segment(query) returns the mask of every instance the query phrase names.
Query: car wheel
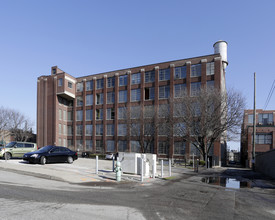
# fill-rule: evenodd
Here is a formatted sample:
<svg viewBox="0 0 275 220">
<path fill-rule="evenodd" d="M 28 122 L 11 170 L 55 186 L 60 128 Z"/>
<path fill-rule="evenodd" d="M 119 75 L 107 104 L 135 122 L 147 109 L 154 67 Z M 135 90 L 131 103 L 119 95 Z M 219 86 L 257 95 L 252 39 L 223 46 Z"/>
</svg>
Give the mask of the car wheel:
<svg viewBox="0 0 275 220">
<path fill-rule="evenodd" d="M 73 163 L 73 158 L 70 156 L 68 156 L 67 161 L 70 165 L 71 164 Z"/>
<path fill-rule="evenodd" d="M 45 165 L 47 161 L 46 157 L 42 156 L 40 160 L 41 165 Z"/>
<path fill-rule="evenodd" d="M 5 153 L 4 155 L 4 159 L 8 159 L 7 160 L 11 159 L 11 154 L 9 153 Z"/>
</svg>

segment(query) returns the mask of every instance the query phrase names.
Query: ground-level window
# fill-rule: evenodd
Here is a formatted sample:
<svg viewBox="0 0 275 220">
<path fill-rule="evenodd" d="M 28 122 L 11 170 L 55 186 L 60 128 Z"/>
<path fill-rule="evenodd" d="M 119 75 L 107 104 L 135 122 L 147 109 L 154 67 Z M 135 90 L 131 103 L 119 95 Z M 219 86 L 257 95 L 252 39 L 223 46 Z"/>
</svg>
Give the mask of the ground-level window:
<svg viewBox="0 0 275 220">
<path fill-rule="evenodd" d="M 186 143 L 184 142 L 174 142 L 174 155 L 185 155 L 185 149 Z"/>
</svg>

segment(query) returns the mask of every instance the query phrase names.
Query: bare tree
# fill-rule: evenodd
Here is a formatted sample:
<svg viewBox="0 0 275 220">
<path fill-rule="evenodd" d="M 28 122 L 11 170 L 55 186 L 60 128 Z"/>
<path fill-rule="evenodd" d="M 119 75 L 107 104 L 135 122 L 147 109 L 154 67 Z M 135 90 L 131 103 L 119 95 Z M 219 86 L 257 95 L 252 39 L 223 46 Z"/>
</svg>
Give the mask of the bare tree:
<svg viewBox="0 0 275 220">
<path fill-rule="evenodd" d="M 173 124 L 174 134 L 193 144 L 198 149 L 205 159 L 206 164 L 207 163 L 207 159 L 210 149 L 212 148 L 215 141 L 226 140 L 231 140 L 239 134 L 243 116 L 243 111 L 245 107 L 245 100 L 240 93 L 229 89 L 227 93 L 223 93 L 217 90 L 213 89 L 207 91 L 202 89 L 201 91 L 194 96 L 182 94 L 181 97 L 173 99 L 174 112 L 172 120 L 173 120 Z"/>
<path fill-rule="evenodd" d="M 2 136 L 2 138 L 4 138 L 9 135 L 14 136 L 15 140 L 20 141 L 26 141 L 33 136 L 32 128 L 33 124 L 30 119 L 29 119 L 24 115 L 18 111 L 11 109 L 0 107 L 0 132 Z"/>
<path fill-rule="evenodd" d="M 140 150 L 141 153 L 145 153 L 152 152 L 152 148 L 154 147 L 155 135 L 158 125 L 158 119 L 154 106 L 144 106 L 142 109 L 141 106 L 132 106 L 128 111 L 127 123 L 127 127 L 129 127 L 130 132 L 131 140 L 134 140 L 138 142 Z"/>
</svg>

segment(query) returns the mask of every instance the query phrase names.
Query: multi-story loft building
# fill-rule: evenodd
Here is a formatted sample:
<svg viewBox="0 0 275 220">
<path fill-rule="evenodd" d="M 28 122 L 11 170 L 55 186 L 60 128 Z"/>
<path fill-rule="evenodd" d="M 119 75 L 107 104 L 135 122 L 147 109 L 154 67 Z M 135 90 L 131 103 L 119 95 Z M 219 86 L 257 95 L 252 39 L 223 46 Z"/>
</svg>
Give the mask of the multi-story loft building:
<svg viewBox="0 0 275 220">
<path fill-rule="evenodd" d="M 256 109 L 256 127 L 255 150 L 256 155 L 270 150 L 275 149 L 275 110 L 268 110 Z M 253 139 L 253 110 L 245 110 L 243 122 L 242 126 L 241 143 L 241 161 L 244 166 L 252 168 Z"/>
<path fill-rule="evenodd" d="M 188 94 L 196 93 L 201 88 L 208 86 L 212 86 L 217 89 L 225 91 L 225 68 L 227 65 L 227 43 L 224 41 L 219 41 L 214 44 L 214 54 L 203 56 L 148 65 L 80 77 L 76 78 L 63 71 L 56 66 L 51 68 L 51 75 L 39 77 L 37 89 L 37 143 L 39 147 L 50 144 L 62 145 L 82 151 L 103 152 L 110 152 L 127 151 L 131 152 L 139 150 L 138 144 L 134 137 L 132 138 L 121 113 L 125 108 L 130 109 L 136 107 L 145 108 L 149 106 L 159 107 L 168 103 L 170 97 L 175 97 L 181 90 L 185 89 Z M 153 145 L 150 149 L 151 152 L 157 154 L 161 157 L 173 156 L 175 158 L 189 157 L 195 150 L 191 144 L 180 141 L 175 137 L 170 140 L 171 146 L 168 153 L 165 143 L 165 136 L 157 133 Z M 217 141 L 214 145 L 213 153 L 220 161 L 221 149 L 221 143 Z"/>
</svg>

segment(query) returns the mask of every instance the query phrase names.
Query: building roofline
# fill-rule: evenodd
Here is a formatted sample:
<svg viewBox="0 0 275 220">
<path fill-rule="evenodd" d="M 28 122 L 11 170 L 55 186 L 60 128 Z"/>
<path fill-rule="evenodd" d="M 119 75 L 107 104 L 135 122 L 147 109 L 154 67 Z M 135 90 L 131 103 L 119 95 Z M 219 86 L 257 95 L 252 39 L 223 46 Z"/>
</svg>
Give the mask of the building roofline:
<svg viewBox="0 0 275 220">
<path fill-rule="evenodd" d="M 132 67 L 121 69 L 105 72 L 93 74 L 91 74 L 79 77 L 75 77 L 76 79 L 80 79 L 85 78 L 92 75 L 95 76 L 101 75 L 105 74 L 104 75 L 112 73 L 120 72 L 125 71 L 129 71 L 131 69 L 141 68 L 148 67 L 154 65 L 159 65 L 173 62 L 186 61 L 184 60 L 188 61 L 194 59 L 203 58 L 211 56 L 216 57 L 220 57 L 220 54 L 208 54 L 210 55 L 205 55 L 201 56 L 188 58 L 175 60 L 162 62 L 158 63 L 147 64 L 145 65 Z"/>
</svg>

